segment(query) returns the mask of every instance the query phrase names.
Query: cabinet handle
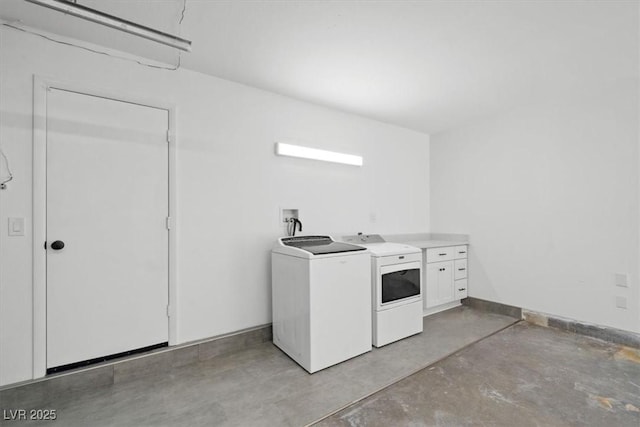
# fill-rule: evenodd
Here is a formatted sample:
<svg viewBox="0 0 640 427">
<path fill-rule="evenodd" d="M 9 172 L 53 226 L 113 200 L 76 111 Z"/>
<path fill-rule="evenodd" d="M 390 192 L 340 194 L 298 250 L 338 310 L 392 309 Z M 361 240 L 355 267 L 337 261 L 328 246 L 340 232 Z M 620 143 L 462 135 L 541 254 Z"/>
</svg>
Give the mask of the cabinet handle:
<svg viewBox="0 0 640 427">
<path fill-rule="evenodd" d="M 462 271 L 466 270 L 466 268 L 459 268 L 458 271 Z"/>
<path fill-rule="evenodd" d="M 457 253 L 462 254 L 466 254 L 466 252 L 464 251 L 460 251 Z"/>
<path fill-rule="evenodd" d="M 439 253 L 439 256 L 444 256 L 447 254 L 445 253 Z"/>
<path fill-rule="evenodd" d="M 463 291 L 466 289 L 464 288 L 459 288 L 458 291 Z"/>
</svg>

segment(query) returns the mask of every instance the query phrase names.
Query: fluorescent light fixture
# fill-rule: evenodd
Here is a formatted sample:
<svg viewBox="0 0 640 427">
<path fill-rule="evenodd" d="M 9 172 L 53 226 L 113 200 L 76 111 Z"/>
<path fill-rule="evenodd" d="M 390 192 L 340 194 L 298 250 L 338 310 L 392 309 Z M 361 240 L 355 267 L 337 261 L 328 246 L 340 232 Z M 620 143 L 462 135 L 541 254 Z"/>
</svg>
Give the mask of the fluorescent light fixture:
<svg viewBox="0 0 640 427">
<path fill-rule="evenodd" d="M 94 9 L 64 0 L 26 0 L 26 1 L 90 21 L 141 37 L 185 51 L 191 51 L 191 41 L 138 24 L 116 17 Z"/>
<path fill-rule="evenodd" d="M 277 142 L 276 145 L 276 153 L 277 155 L 317 160 L 359 166 L 363 166 L 363 158 L 360 156 L 335 152 L 317 149 L 301 146 Z"/>
</svg>

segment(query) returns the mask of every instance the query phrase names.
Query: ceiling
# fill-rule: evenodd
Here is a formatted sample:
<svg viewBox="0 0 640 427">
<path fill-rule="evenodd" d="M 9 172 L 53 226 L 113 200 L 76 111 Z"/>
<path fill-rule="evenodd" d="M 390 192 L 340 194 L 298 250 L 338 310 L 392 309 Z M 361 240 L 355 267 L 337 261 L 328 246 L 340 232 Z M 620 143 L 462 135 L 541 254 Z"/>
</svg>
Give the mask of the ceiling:
<svg viewBox="0 0 640 427">
<path fill-rule="evenodd" d="M 638 2 L 633 0 L 587 1 L 223 1 L 187 0 L 182 23 L 183 0 L 78 0 L 81 4 L 193 40 L 193 52 L 181 54 L 181 67 L 427 133 L 434 133 L 520 106 L 580 97 L 638 79 Z M 177 51 L 19 0 L 1 0 L 0 16 L 7 21 L 19 21 L 24 25 L 173 64 L 177 63 Z"/>
</svg>

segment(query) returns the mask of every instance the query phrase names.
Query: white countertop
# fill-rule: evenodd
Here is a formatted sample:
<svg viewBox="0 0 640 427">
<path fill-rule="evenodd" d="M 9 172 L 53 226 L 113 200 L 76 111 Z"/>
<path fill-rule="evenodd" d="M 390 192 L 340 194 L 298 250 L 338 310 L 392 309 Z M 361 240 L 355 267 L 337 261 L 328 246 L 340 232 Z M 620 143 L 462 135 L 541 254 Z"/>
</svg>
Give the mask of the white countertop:
<svg viewBox="0 0 640 427">
<path fill-rule="evenodd" d="M 441 247 L 456 246 L 463 245 L 467 245 L 470 243 L 467 241 L 461 241 L 439 240 L 408 240 L 402 242 L 402 243 L 423 249 Z"/>
<path fill-rule="evenodd" d="M 390 235 L 384 235 L 385 241 L 392 242 L 402 243 L 423 249 L 442 247 L 464 245 L 469 245 L 469 235 L 457 234 L 431 233 L 416 233 L 414 234 Z"/>
</svg>

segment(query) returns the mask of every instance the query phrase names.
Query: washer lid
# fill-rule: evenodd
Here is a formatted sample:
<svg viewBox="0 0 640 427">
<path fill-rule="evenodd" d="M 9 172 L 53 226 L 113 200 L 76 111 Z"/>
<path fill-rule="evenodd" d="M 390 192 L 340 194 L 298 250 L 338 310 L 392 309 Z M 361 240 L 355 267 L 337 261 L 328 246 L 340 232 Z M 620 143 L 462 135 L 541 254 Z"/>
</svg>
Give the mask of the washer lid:
<svg viewBox="0 0 640 427">
<path fill-rule="evenodd" d="M 280 238 L 283 245 L 295 247 L 315 255 L 328 254 L 358 251 L 366 250 L 366 248 L 364 247 L 351 244 L 333 241 L 329 236 L 301 236 L 297 237 Z"/>
</svg>

